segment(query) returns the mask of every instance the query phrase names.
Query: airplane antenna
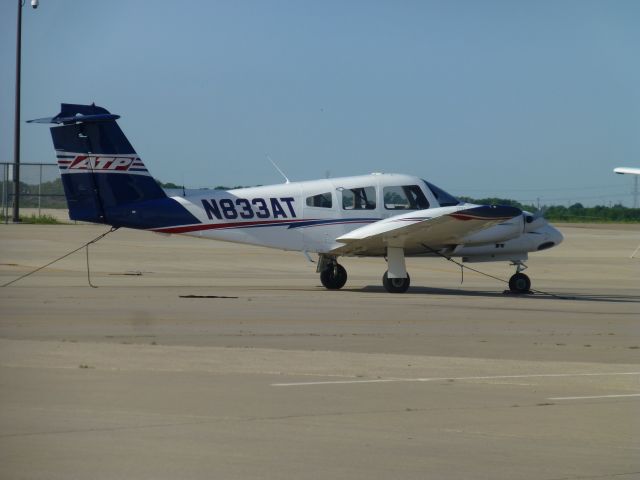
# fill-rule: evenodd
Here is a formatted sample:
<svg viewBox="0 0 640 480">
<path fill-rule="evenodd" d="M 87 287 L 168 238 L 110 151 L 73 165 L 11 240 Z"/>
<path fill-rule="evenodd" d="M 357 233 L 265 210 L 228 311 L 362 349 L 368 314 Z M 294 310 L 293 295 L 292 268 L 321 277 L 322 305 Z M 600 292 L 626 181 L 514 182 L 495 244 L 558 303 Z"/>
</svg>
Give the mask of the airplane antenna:
<svg viewBox="0 0 640 480">
<path fill-rule="evenodd" d="M 290 181 L 286 175 L 285 174 L 272 159 L 267 153 L 266 157 L 278 172 L 284 177 L 286 185 L 290 183 Z"/>
</svg>

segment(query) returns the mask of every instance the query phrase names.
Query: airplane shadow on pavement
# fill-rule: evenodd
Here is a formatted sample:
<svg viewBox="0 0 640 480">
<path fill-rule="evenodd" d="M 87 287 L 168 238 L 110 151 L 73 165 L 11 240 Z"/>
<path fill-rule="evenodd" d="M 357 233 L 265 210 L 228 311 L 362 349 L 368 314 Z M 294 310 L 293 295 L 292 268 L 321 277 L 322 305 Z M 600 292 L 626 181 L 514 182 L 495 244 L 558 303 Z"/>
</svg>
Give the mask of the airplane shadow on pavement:
<svg viewBox="0 0 640 480">
<path fill-rule="evenodd" d="M 640 303 L 640 295 L 600 294 L 589 294 L 566 292 L 536 292 L 525 294 L 514 294 L 507 291 L 488 291 L 452 289 L 415 286 L 411 286 L 408 291 L 400 295 L 418 295 L 422 294 L 471 297 L 517 298 L 530 299 L 549 299 L 600 302 L 623 303 Z M 382 286 L 369 285 L 361 289 L 345 289 L 344 291 L 359 293 L 365 292 L 370 293 L 383 293 L 388 294 Z"/>
</svg>

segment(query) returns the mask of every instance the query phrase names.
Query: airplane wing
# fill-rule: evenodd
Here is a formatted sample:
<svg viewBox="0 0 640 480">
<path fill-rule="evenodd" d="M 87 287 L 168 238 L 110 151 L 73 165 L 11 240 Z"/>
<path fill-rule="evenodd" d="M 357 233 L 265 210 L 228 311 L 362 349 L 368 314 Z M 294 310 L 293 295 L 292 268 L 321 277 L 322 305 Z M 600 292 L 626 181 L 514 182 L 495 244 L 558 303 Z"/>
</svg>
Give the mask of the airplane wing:
<svg viewBox="0 0 640 480">
<path fill-rule="evenodd" d="M 391 217 L 354 230 L 336 239 L 336 242 L 345 244 L 334 249 L 329 253 L 339 255 L 385 255 L 387 247 L 403 247 L 406 254 L 426 253 L 425 245 L 436 250 L 455 245 L 465 243 L 465 238 L 477 232 L 506 221 L 522 214 L 520 209 L 508 206 L 491 206 L 461 205 L 463 206 L 445 207 L 418 211 Z"/>
<path fill-rule="evenodd" d="M 614 168 L 614 172 L 620 174 L 631 174 L 640 175 L 640 168 L 620 167 Z"/>
</svg>

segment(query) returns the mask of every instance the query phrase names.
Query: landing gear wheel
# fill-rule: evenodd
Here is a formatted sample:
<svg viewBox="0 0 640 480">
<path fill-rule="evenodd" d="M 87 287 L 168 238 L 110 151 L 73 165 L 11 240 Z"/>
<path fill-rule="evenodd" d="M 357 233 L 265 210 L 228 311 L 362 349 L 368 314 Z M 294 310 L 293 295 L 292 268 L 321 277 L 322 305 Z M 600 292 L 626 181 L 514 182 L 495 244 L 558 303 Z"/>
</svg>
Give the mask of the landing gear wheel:
<svg viewBox="0 0 640 480">
<path fill-rule="evenodd" d="M 410 285 L 410 278 L 408 274 L 406 278 L 388 278 L 388 272 L 385 272 L 383 276 L 383 285 L 386 290 L 390 293 L 403 293 L 407 291 Z"/>
<path fill-rule="evenodd" d="M 509 288 L 512 292 L 517 293 L 526 293 L 530 291 L 531 283 L 530 279 L 526 274 L 520 273 L 516 273 L 510 278 L 509 283 Z"/>
<path fill-rule="evenodd" d="M 321 284 L 328 289 L 333 290 L 337 290 L 342 288 L 345 284 L 347 280 L 347 273 L 345 269 L 342 265 L 336 263 L 335 265 L 330 265 L 320 273 Z"/>
</svg>

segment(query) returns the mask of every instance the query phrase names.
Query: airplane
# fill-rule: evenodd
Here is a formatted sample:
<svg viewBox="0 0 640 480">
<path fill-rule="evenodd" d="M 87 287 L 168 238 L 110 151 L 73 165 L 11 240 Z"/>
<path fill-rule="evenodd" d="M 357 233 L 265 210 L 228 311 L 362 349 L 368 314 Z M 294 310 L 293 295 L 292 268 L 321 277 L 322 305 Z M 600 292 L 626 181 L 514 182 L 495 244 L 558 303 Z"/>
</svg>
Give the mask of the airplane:
<svg viewBox="0 0 640 480">
<path fill-rule="evenodd" d="M 563 235 L 542 217 L 511 206 L 477 205 L 463 202 L 432 183 L 410 175 L 386 173 L 296 182 L 223 191 L 210 190 L 191 195 L 168 196 L 152 176 L 116 122 L 121 117 L 95 105 L 63 104 L 59 113 L 53 117 L 33 120 L 29 122 L 55 124 L 50 128 L 68 206 L 70 219 L 168 234 L 177 234 L 302 252 L 311 260 L 309 253 L 318 254 L 317 269 L 322 285 L 331 291 L 341 289 L 347 281 L 347 271 L 337 260 L 343 256 L 384 257 L 388 264 L 382 279 L 383 288 L 392 293 L 405 293 L 411 285 L 404 258 L 426 256 L 460 257 L 463 262 L 507 261 L 517 269 L 509 281 L 509 290 L 516 293 L 530 292 L 531 280 L 523 272 L 529 253 L 548 249 L 562 243 Z"/>
<path fill-rule="evenodd" d="M 624 167 L 618 167 L 614 169 L 614 173 L 621 174 L 629 174 L 640 175 L 640 168 Z"/>
</svg>

